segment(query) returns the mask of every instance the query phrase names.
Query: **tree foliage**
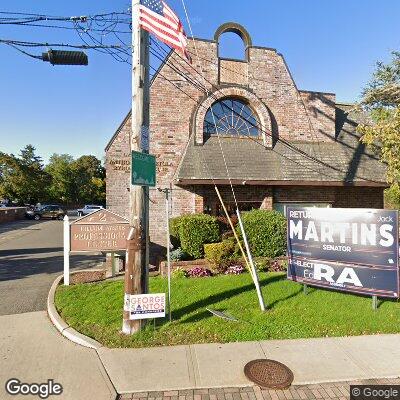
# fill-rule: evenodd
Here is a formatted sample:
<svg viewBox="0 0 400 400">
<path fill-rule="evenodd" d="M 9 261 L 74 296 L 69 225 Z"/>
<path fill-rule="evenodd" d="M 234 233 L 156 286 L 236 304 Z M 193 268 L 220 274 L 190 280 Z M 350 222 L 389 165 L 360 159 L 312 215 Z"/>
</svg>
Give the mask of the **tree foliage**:
<svg viewBox="0 0 400 400">
<path fill-rule="evenodd" d="M 377 65 L 371 81 L 364 90 L 361 105 L 365 110 L 369 112 L 372 118 L 372 124 L 359 126 L 358 130 L 362 135 L 362 141 L 376 150 L 380 154 L 381 160 L 387 164 L 387 182 L 393 186 L 387 193 L 391 196 L 392 200 L 396 197 L 400 180 L 400 52 L 394 52 L 392 60 L 387 64 L 380 62 Z M 400 207 L 400 201 L 396 206 Z"/>
<path fill-rule="evenodd" d="M 27 203 L 32 204 L 40 200 L 50 181 L 50 176 L 44 171 L 42 159 L 35 154 L 35 148 L 31 145 L 27 145 L 21 151 L 19 157 L 12 154 L 0 153 L 0 196 L 7 199 L 16 201 L 21 204 Z"/>
<path fill-rule="evenodd" d="M 71 165 L 73 162 L 73 157 L 67 154 L 54 154 L 50 157 L 48 165 L 45 168 L 46 172 L 51 176 L 51 182 L 48 188 L 47 192 L 49 199 L 56 201 L 67 202 L 71 201 L 72 194 L 73 188 L 73 183 L 74 179 L 71 173 Z"/>
<path fill-rule="evenodd" d="M 41 158 L 35 154 L 35 148 L 29 145 L 22 149 L 19 158 L 11 154 L 0 153 L 0 197 L 5 198 L 23 204 L 34 204 L 38 202 L 51 202 L 75 205 L 86 203 L 96 203 L 103 204 L 105 200 L 105 171 L 101 161 L 92 155 L 84 155 L 75 160 L 70 154 L 53 154 L 50 158 L 48 164 L 44 166 Z"/>
</svg>

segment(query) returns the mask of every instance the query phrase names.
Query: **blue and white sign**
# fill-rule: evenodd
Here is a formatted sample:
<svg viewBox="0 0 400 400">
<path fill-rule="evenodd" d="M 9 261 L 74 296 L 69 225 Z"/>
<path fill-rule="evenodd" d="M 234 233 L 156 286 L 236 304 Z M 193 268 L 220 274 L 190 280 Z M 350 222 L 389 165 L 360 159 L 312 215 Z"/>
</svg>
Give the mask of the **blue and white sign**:
<svg viewBox="0 0 400 400">
<path fill-rule="evenodd" d="M 151 294 L 129 295 L 125 295 L 125 299 L 124 310 L 129 311 L 131 320 L 138 320 L 145 319 L 160 318 L 165 317 L 165 293 L 160 293 L 158 294 Z"/>
<path fill-rule="evenodd" d="M 399 297 L 399 257 L 398 211 L 367 209 L 330 209 L 289 207 L 287 211 L 288 229 L 287 237 L 289 262 L 288 269 L 288 279 L 312 285 L 331 288 L 344 291 L 368 294 L 383 297 Z"/>
</svg>

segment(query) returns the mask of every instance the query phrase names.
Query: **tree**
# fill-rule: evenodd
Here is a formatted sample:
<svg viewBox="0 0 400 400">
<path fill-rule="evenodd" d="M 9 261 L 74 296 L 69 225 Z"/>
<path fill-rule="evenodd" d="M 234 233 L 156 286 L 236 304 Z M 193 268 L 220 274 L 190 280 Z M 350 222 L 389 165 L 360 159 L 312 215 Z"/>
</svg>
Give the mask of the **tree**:
<svg viewBox="0 0 400 400">
<path fill-rule="evenodd" d="M 50 157 L 49 164 L 45 167 L 46 171 L 51 177 L 51 183 L 48 189 L 49 198 L 54 201 L 59 202 L 72 204 L 95 203 L 104 203 L 105 199 L 105 170 L 100 160 L 92 155 L 85 155 L 75 160 L 69 154 L 54 154 Z"/>
<path fill-rule="evenodd" d="M 362 135 L 362 141 L 376 150 L 380 155 L 381 160 L 387 164 L 387 181 L 392 187 L 386 191 L 386 199 L 390 200 L 392 206 L 400 207 L 400 192 L 399 188 L 400 180 L 400 52 L 393 52 L 393 57 L 390 63 L 386 64 L 378 62 L 371 81 L 363 91 L 363 98 L 360 106 L 372 116 L 372 124 L 359 126 L 358 130 Z"/>
<path fill-rule="evenodd" d="M 92 155 L 84 155 L 73 162 L 72 167 L 74 182 L 74 198 L 76 202 L 83 203 L 99 203 L 101 204 L 105 202 L 105 169 L 102 165 L 101 161 Z"/>
<path fill-rule="evenodd" d="M 100 160 L 91 155 L 85 155 L 76 160 L 69 154 L 53 154 L 45 168 L 41 158 L 35 154 L 35 149 L 32 145 L 28 145 L 20 151 L 20 157 L 0 152 L 0 196 L 22 204 L 27 203 L 33 204 L 46 201 L 67 204 L 98 203 L 103 204 L 105 200 L 105 170 Z"/>
<path fill-rule="evenodd" d="M 49 162 L 45 168 L 46 172 L 51 176 L 51 183 L 48 188 L 48 195 L 49 199 L 56 202 L 69 203 L 73 201 L 74 187 L 73 189 L 74 181 L 72 166 L 74 160 L 72 156 L 67 154 L 54 154 L 50 157 Z"/>
<path fill-rule="evenodd" d="M 19 157 L 12 154 L 0 153 L 0 195 L 5 198 L 15 201 L 22 204 L 25 203 L 33 204 L 44 199 L 46 191 L 46 187 L 49 182 L 49 176 L 44 170 L 41 158 L 35 154 L 35 148 L 31 145 L 27 145 L 21 151 Z"/>
</svg>

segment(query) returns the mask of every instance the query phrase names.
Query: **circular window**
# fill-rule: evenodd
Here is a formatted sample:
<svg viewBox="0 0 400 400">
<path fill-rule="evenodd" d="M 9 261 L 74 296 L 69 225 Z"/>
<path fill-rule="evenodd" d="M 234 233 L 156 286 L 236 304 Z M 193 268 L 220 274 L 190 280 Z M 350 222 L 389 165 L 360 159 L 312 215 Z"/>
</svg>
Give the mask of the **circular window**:
<svg viewBox="0 0 400 400">
<path fill-rule="evenodd" d="M 219 134 L 223 135 L 259 137 L 258 121 L 252 109 L 242 100 L 234 98 L 225 98 L 225 99 L 215 102 L 207 111 L 204 122 L 204 133 L 208 135 Z"/>
</svg>

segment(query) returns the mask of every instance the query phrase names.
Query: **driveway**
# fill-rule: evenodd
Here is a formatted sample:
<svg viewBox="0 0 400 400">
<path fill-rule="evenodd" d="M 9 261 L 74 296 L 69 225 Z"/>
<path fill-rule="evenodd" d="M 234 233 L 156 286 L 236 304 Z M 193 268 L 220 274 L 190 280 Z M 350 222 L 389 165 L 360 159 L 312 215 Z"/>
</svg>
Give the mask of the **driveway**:
<svg viewBox="0 0 400 400">
<path fill-rule="evenodd" d="M 46 301 L 48 292 L 53 281 L 63 270 L 63 221 L 34 221 L 24 220 L 0 225 L 0 291 L 1 295 L 0 308 L 0 315 L 16 314 L 29 312 L 46 310 Z M 71 269 L 87 268 L 97 265 L 103 258 L 99 255 L 71 255 Z"/>
</svg>

